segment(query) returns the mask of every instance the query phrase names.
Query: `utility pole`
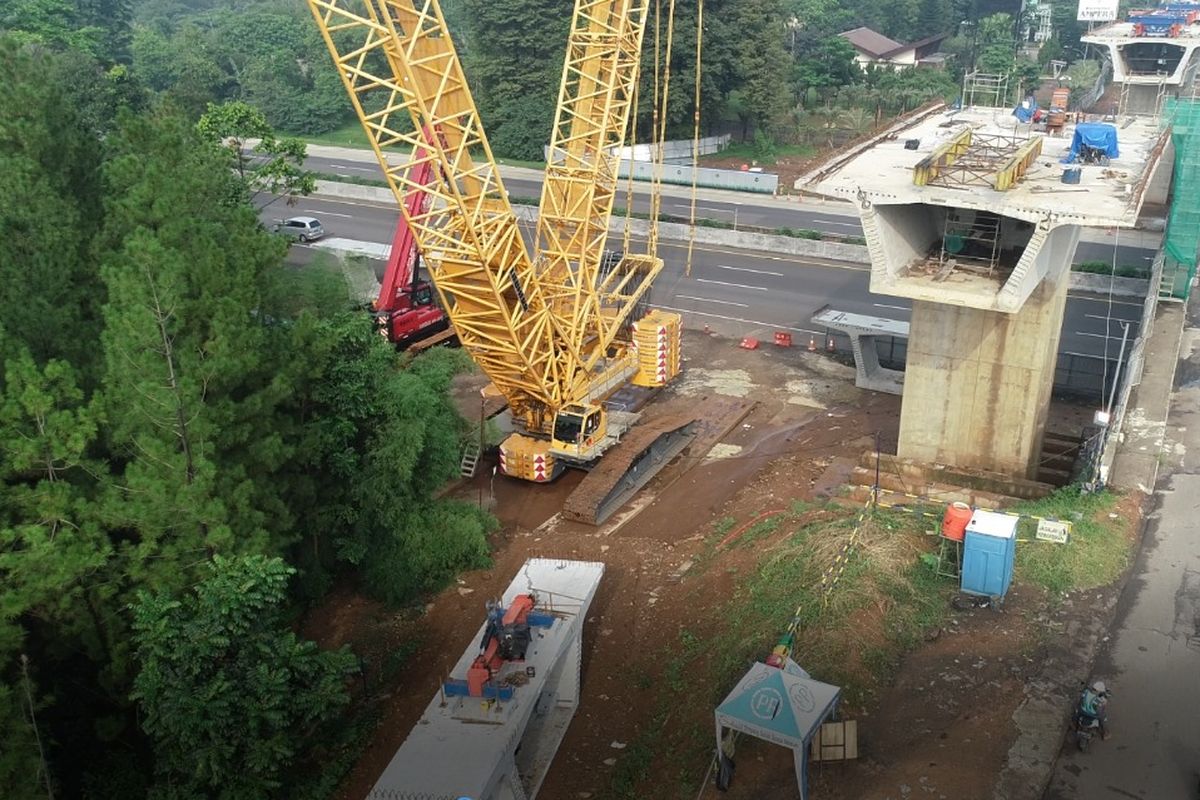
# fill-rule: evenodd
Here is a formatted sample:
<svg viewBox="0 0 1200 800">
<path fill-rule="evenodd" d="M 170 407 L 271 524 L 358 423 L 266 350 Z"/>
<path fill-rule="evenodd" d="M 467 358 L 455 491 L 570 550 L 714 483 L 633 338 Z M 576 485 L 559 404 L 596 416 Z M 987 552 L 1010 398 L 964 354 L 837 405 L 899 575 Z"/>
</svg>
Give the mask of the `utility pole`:
<svg viewBox="0 0 1200 800">
<path fill-rule="evenodd" d="M 872 503 L 874 507 L 878 507 L 878 501 L 880 486 L 880 432 L 877 430 L 874 437 L 875 451 L 875 474 L 874 483 L 872 491 Z"/>
</svg>

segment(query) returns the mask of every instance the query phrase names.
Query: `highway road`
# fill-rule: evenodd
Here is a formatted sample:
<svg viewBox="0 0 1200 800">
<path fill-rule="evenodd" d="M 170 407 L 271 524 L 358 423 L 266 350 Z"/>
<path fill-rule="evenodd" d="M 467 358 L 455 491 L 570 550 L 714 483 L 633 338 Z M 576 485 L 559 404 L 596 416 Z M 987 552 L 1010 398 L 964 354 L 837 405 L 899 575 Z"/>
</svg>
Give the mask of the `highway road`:
<svg viewBox="0 0 1200 800">
<path fill-rule="evenodd" d="M 690 276 L 685 274 L 686 244 L 668 241 L 659 244 L 666 267 L 654 285 L 652 300 L 656 306 L 683 312 L 687 326 L 697 329 L 706 325 L 726 336 L 755 336 L 770 342 L 775 330 L 793 332 L 798 344 L 807 344 L 805 336 L 823 336 L 825 330 L 809 322 L 812 313 L 827 304 L 839 310 L 908 321 L 911 306 L 907 300 L 870 293 L 868 266 L 712 247 L 696 247 Z M 1130 323 L 1130 336 L 1136 335 L 1142 304 L 1126 299 L 1074 293 L 1069 297 L 1059 353 L 1091 360 L 1116 360 L 1122 333 L 1122 321 Z M 268 206 L 263 212 L 263 220 L 304 213 L 321 219 L 330 236 L 382 244 L 389 243 L 397 213 L 392 207 L 329 199 L 302 198 L 294 207 Z"/>
<path fill-rule="evenodd" d="M 850 205 L 836 202 L 814 209 L 811 204 L 805 206 L 771 197 L 752 194 L 701 190 L 696 202 L 696 217 L 738 225 L 775 229 L 783 227 L 813 230 L 856 237 L 862 235 L 861 226 Z M 308 157 L 304 166 L 319 173 L 344 178 L 381 179 L 380 169 L 374 160 L 355 160 L 348 158 L 331 158 L 314 155 Z M 661 212 L 682 218 L 690 218 L 691 198 L 687 187 L 665 186 Z M 541 181 L 530 177 L 504 177 L 505 188 L 513 198 L 535 200 L 541 196 Z M 1115 248 L 1107 242 L 1080 242 L 1075 261 L 1112 260 Z M 1136 266 L 1149 264 L 1154 255 L 1152 251 L 1134 247 L 1116 247 L 1117 264 Z M 646 183 L 634 183 L 634 212 L 649 213 L 649 192 Z M 617 206 L 626 207 L 627 189 L 623 181 L 617 200 Z M 369 151 L 353 154 L 359 158 L 370 155 Z M 535 175 L 533 170 L 523 170 L 522 174 Z"/>
</svg>

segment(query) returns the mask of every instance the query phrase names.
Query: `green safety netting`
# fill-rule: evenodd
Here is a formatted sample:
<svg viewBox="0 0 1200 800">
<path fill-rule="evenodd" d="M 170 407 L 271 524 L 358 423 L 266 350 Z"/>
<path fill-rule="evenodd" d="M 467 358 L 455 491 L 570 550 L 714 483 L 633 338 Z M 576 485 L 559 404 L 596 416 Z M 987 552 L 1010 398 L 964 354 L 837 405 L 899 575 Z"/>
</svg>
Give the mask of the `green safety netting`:
<svg viewBox="0 0 1200 800">
<path fill-rule="evenodd" d="M 1168 98 L 1166 108 L 1166 120 L 1172 127 L 1172 141 L 1174 152 L 1173 196 L 1168 216 L 1165 239 L 1164 288 L 1168 288 L 1172 296 L 1186 299 L 1197 270 L 1197 250 L 1200 245 L 1200 101 L 1187 98 Z"/>
</svg>

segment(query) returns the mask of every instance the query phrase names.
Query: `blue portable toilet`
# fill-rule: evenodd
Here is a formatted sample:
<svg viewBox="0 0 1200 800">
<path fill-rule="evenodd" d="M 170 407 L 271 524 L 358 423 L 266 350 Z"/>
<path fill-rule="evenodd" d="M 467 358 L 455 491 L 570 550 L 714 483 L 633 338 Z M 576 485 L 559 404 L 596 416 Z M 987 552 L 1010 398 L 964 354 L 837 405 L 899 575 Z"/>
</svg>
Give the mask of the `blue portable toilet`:
<svg viewBox="0 0 1200 800">
<path fill-rule="evenodd" d="M 1018 517 L 984 510 L 975 510 L 965 530 L 960 589 L 965 593 L 1003 599 L 1010 585 L 1013 573 Z"/>
</svg>

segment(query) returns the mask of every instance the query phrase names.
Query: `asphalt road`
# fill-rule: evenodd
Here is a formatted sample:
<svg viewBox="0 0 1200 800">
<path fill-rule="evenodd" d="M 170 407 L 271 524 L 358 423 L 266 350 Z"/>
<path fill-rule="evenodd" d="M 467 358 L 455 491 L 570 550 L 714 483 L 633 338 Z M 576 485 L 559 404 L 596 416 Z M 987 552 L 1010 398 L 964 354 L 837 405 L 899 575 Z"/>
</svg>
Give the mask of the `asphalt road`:
<svg viewBox="0 0 1200 800">
<path fill-rule="evenodd" d="M 747 193 L 742 201 L 714 199 L 709 192 L 696 199 L 696 218 L 721 221 L 739 226 L 778 228 L 807 229 L 852 236 L 862 236 L 861 224 L 846 205 L 836 203 L 819 211 L 788 205 L 765 202 L 766 198 Z M 305 167 L 320 173 L 345 178 L 380 178 L 379 166 L 373 162 L 309 156 Z M 514 198 L 537 199 L 541 195 L 541 180 L 508 177 L 504 179 L 505 190 Z M 1075 261 L 1112 260 L 1115 248 L 1107 243 L 1080 242 Z M 683 218 L 691 218 L 691 196 L 681 196 L 663 192 L 661 212 Z M 1118 265 L 1145 265 L 1152 260 L 1154 252 L 1140 248 L 1122 246 L 1115 249 Z M 648 213 L 650 200 L 648 188 L 645 184 L 634 183 L 634 212 Z M 620 207 L 625 206 L 627 194 L 623 183 L 617 202 Z M 721 192 L 722 197 L 727 197 L 729 192 Z"/>
<path fill-rule="evenodd" d="M 1107 741 L 1094 740 L 1085 754 L 1066 743 L 1057 762 L 1045 800 L 1123 800 L 1127 798 L 1191 800 L 1200 796 L 1200 549 L 1196 545 L 1196 521 L 1200 513 L 1200 351 L 1195 345 L 1199 331 L 1194 313 L 1184 334 L 1184 359 L 1179 363 L 1161 455 L 1163 468 L 1174 473 L 1158 482 L 1141 549 L 1119 604 L 1107 645 L 1097 657 L 1091 680 L 1103 679 L 1112 692 L 1108 717 L 1112 735 Z"/>
<path fill-rule="evenodd" d="M 868 267 L 771 254 L 707 247 L 694 249 L 690 276 L 686 274 L 687 244 L 663 241 L 659 247 L 666 266 L 654 286 L 652 300 L 657 306 L 685 313 L 685 323 L 697 329 L 705 324 L 727 336 L 755 336 L 769 341 L 776 330 L 821 337 L 826 331 L 809 323 L 812 314 L 827 303 L 839 310 L 908 321 L 910 305 L 907 300 L 870 293 Z M 1130 337 L 1136 335 L 1142 304 L 1125 299 L 1110 300 L 1092 295 L 1074 294 L 1069 298 L 1059 352 L 1090 358 L 1116 359 L 1122 333 L 1121 321 L 1130 322 Z M 304 213 L 321 219 L 330 237 L 388 244 L 398 215 L 393 207 L 327 199 L 302 198 L 294 207 L 275 205 L 264 208 L 263 219 Z"/>
</svg>

